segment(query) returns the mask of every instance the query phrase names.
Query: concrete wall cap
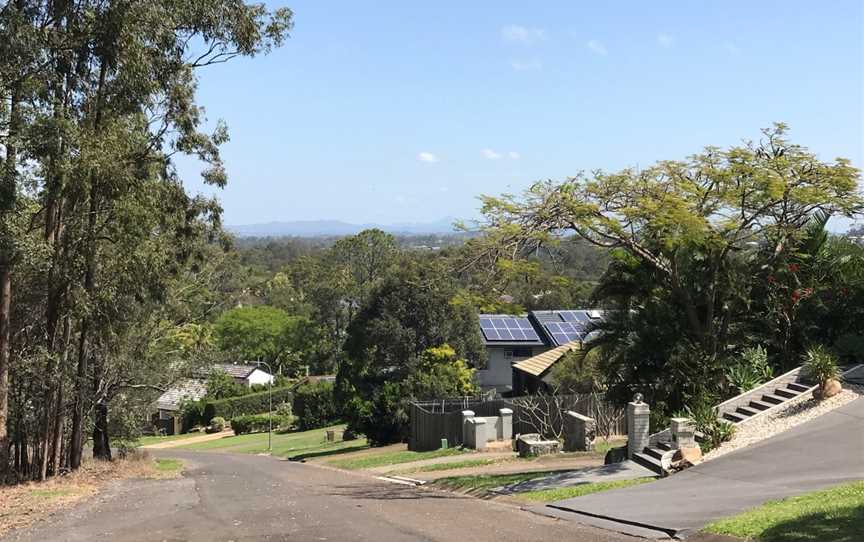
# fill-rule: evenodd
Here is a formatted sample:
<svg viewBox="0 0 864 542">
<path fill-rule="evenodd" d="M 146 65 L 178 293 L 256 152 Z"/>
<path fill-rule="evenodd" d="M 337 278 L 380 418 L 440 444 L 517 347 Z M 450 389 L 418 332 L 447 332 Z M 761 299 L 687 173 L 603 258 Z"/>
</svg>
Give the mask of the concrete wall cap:
<svg viewBox="0 0 864 542">
<path fill-rule="evenodd" d="M 499 414 L 503 416 L 504 415 L 511 415 L 513 414 L 513 410 L 508 408 L 502 408 L 500 409 L 499 410 Z"/>
</svg>

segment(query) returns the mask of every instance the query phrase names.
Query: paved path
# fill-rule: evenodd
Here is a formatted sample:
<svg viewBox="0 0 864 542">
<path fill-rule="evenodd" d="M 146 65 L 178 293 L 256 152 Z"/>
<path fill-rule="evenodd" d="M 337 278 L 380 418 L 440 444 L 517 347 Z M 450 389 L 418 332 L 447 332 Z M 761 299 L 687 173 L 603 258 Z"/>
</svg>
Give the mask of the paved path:
<svg viewBox="0 0 864 542">
<path fill-rule="evenodd" d="M 665 537 L 667 533 L 684 536 L 716 519 L 736 514 L 770 500 L 796 495 L 847 482 L 864 479 L 864 399 L 857 399 L 846 405 L 769 439 L 659 481 L 626 489 L 609 491 L 553 503 L 552 514 L 617 530 L 645 535 L 644 529 L 632 530 L 633 525 L 653 528 L 655 537 Z"/>
<path fill-rule="evenodd" d="M 127 481 L 115 484 L 94 499 L 49 518 L 25 531 L 12 533 L 4 541 L 250 541 L 254 540 L 403 541 L 525 541 L 636 542 L 633 538 L 567 521 L 561 521 L 528 512 L 513 506 L 429 489 L 387 483 L 366 475 L 252 455 L 200 453 L 175 450 L 154 451 L 155 456 L 181 458 L 186 462 L 185 477 L 173 480 Z"/>
<path fill-rule="evenodd" d="M 198 443 L 221 439 L 222 438 L 234 436 L 234 432 L 229 429 L 218 433 L 206 434 L 202 434 L 199 436 L 169 440 L 162 442 L 158 442 L 143 446 L 140 448 L 151 450 L 173 448 Z"/>
</svg>

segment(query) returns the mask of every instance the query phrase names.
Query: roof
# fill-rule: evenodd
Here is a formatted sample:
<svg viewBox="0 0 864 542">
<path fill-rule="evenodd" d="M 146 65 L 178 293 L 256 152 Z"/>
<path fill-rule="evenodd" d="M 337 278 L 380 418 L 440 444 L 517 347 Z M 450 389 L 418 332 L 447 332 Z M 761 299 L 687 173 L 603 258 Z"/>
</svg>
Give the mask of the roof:
<svg viewBox="0 0 864 542">
<path fill-rule="evenodd" d="M 517 363 L 513 365 L 513 368 L 532 375 L 538 377 L 544 373 L 560 360 L 563 356 L 571 351 L 580 349 L 582 344 L 578 341 L 574 341 L 552 349 Z"/>
<path fill-rule="evenodd" d="M 554 347 L 563 345 L 573 341 L 584 341 L 603 319 L 604 311 L 595 309 L 584 309 L 580 310 L 541 310 L 519 315 L 493 314 L 479 314 L 480 332 L 487 347 L 503 346 L 507 347 L 518 346 L 541 346 Z"/>
<path fill-rule="evenodd" d="M 212 368 L 215 370 L 219 370 L 229 375 L 234 378 L 240 379 L 244 379 L 246 378 L 257 369 L 268 374 L 268 372 L 259 366 L 254 364 L 217 364 Z"/>
<path fill-rule="evenodd" d="M 180 405 L 183 400 L 200 400 L 206 393 L 206 388 L 204 382 L 198 379 L 193 379 L 189 378 L 179 382 L 173 387 L 161 395 L 156 402 L 156 408 L 164 410 L 179 410 Z"/>
</svg>

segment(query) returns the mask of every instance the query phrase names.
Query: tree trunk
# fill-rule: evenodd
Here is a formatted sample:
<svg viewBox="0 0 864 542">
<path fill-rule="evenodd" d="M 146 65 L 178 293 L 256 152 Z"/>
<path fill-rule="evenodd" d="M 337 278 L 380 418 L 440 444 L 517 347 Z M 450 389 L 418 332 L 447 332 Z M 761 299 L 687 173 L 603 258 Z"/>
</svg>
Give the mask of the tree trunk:
<svg viewBox="0 0 864 542">
<path fill-rule="evenodd" d="M 94 459 L 106 460 L 110 461 L 112 459 L 110 446 L 110 442 L 108 428 L 108 408 L 107 403 L 103 400 L 99 400 L 95 407 L 95 414 L 93 436 L 93 455 Z"/>
<path fill-rule="evenodd" d="M 0 483 L 4 482 L 9 472 L 9 457 L 10 445 L 8 429 L 8 395 L 9 389 L 10 337 L 11 281 L 11 263 L 3 262 L 0 268 Z"/>
</svg>

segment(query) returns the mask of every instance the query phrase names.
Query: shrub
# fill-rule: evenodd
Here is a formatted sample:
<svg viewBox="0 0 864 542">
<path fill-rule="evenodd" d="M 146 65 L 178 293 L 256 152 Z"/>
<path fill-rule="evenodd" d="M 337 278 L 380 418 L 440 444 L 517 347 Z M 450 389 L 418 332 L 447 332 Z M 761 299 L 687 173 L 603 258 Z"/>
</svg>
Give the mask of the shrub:
<svg viewBox="0 0 864 542">
<path fill-rule="evenodd" d="M 302 386 L 295 392 L 293 410 L 297 417 L 299 429 L 306 430 L 329 426 L 338 421 L 340 412 L 336 405 L 332 383 L 326 382 L 319 382 Z"/>
<path fill-rule="evenodd" d="M 232 419 L 238 416 L 256 414 L 268 411 L 270 405 L 268 392 L 264 391 L 247 395 L 219 400 L 206 402 L 203 407 L 203 418 L 207 420 L 217 416 Z M 292 402 L 293 394 L 291 388 L 274 389 L 272 391 L 272 404 L 276 405 L 283 402 Z"/>
<path fill-rule="evenodd" d="M 712 405 L 714 401 L 714 397 L 704 397 L 685 409 L 686 416 L 692 420 L 696 430 L 703 434 L 703 440 L 699 443 L 703 453 L 706 453 L 716 448 L 733 437 L 735 430 L 735 426 L 728 422 L 718 418 L 717 412 Z"/>
<path fill-rule="evenodd" d="M 256 414 L 254 415 L 243 415 L 232 418 L 231 425 L 236 435 L 266 431 L 270 428 L 271 417 L 267 414 Z M 272 415 L 272 427 L 275 430 L 282 426 L 290 423 L 291 419 L 276 415 Z"/>
<path fill-rule="evenodd" d="M 804 367 L 808 376 L 816 381 L 821 386 L 825 384 L 828 380 L 836 379 L 839 374 L 838 362 L 835 356 L 822 345 L 818 345 L 809 349 L 806 353 Z"/>
<path fill-rule="evenodd" d="M 738 393 L 743 393 L 751 390 L 773 378 L 773 370 L 769 364 L 766 350 L 760 346 L 753 348 L 748 348 L 743 351 L 740 359 L 736 360 L 736 362 L 727 369 L 726 376 L 727 380 L 732 387 L 736 389 Z"/>
<path fill-rule="evenodd" d="M 220 432 L 225 429 L 226 424 L 226 420 L 222 417 L 218 416 L 211 419 L 210 424 L 205 431 L 208 433 L 216 433 Z"/>
<path fill-rule="evenodd" d="M 275 411 L 276 414 L 283 417 L 293 417 L 293 407 L 291 402 L 283 402 L 276 406 Z"/>
</svg>

